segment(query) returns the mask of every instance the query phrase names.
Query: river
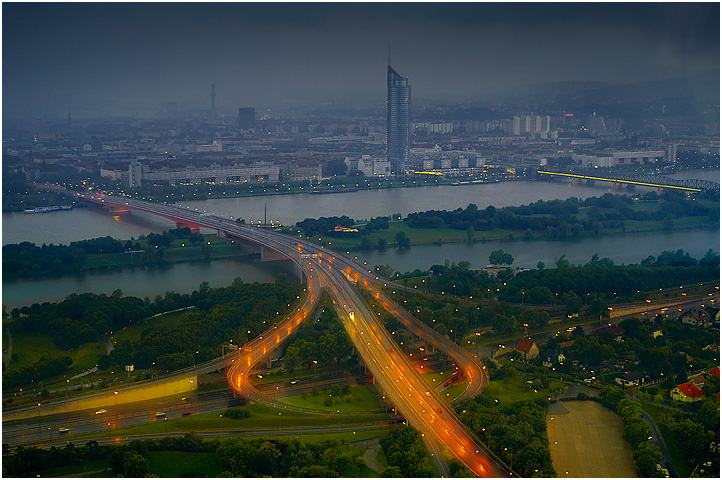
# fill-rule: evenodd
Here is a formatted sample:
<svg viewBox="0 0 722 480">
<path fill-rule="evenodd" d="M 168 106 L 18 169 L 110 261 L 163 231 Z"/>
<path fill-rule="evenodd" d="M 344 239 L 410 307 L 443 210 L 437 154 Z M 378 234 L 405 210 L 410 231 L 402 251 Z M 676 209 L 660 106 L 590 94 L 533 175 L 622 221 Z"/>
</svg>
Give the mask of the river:
<svg viewBox="0 0 722 480">
<path fill-rule="evenodd" d="M 266 206 L 269 218 L 288 225 L 308 217 L 343 215 L 361 219 L 394 213 L 406 214 L 430 209 L 453 209 L 474 203 L 480 208 L 527 204 L 533 201 L 598 196 L 612 190 L 602 186 L 590 187 L 557 182 L 509 182 L 505 183 L 378 190 L 340 194 L 253 197 L 187 202 L 180 205 L 225 216 L 242 216 L 247 219 L 261 220 Z M 569 242 L 537 241 L 496 242 L 418 246 L 406 251 L 393 250 L 364 252 L 359 257 L 370 265 L 387 264 L 400 271 L 422 270 L 448 259 L 452 261 L 469 260 L 474 268 L 486 266 L 490 251 L 501 248 L 514 255 L 514 266 L 534 268 L 540 260 L 550 267 L 554 265 L 555 259 L 565 254 L 571 263 L 586 263 L 594 252 L 618 263 L 637 263 L 649 255 L 657 255 L 663 250 L 676 250 L 681 248 L 698 258 L 711 248 L 719 251 L 719 229 L 609 237 Z M 214 287 L 228 285 L 237 276 L 248 282 L 273 280 L 280 267 L 259 262 L 217 261 L 210 263 L 181 264 L 160 268 L 151 268 L 33 280 L 3 281 L 2 302 L 9 308 L 39 302 L 60 300 L 72 292 L 110 293 L 118 287 L 128 295 L 153 297 L 166 291 L 191 292 L 204 280 Z M 136 212 L 131 215 L 114 216 L 98 208 L 79 208 L 72 211 L 30 215 L 19 213 L 2 213 L 2 244 L 26 241 L 37 243 L 62 243 L 108 235 L 124 239 L 175 227 L 173 223 L 159 217 Z M 680 177 L 719 180 L 719 171 L 683 172 Z"/>
</svg>

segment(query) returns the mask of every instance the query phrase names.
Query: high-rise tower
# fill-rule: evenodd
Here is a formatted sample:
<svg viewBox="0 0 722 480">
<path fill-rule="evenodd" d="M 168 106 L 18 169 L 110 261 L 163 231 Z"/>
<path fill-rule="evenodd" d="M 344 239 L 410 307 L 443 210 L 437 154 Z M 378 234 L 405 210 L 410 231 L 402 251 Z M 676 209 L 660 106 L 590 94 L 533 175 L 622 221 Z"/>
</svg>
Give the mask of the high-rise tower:
<svg viewBox="0 0 722 480">
<path fill-rule="evenodd" d="M 387 159 L 391 166 L 391 173 L 397 175 L 403 175 L 408 157 L 410 142 L 409 114 L 410 106 L 410 93 L 411 89 L 407 78 L 401 76 L 391 67 L 389 58 L 387 78 Z"/>
</svg>

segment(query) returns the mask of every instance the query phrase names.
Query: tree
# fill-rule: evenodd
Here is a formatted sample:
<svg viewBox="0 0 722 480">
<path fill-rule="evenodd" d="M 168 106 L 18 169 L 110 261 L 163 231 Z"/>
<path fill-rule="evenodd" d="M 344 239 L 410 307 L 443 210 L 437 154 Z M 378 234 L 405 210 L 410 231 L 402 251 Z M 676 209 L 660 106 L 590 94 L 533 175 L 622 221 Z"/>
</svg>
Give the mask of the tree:
<svg viewBox="0 0 722 480">
<path fill-rule="evenodd" d="M 624 438 L 631 443 L 635 448 L 647 439 L 651 433 L 650 430 L 649 425 L 642 420 L 637 418 L 629 418 L 625 420 Z"/>
<path fill-rule="evenodd" d="M 360 242 L 359 247 L 362 250 L 370 250 L 372 247 L 372 245 L 368 235 L 363 235 Z"/>
<path fill-rule="evenodd" d="M 623 390 L 617 387 L 613 386 L 606 386 L 600 391 L 600 396 L 605 403 L 616 411 L 618 405 L 621 400 L 625 398 L 625 394 Z"/>
<path fill-rule="evenodd" d="M 513 262 L 513 258 L 511 254 L 507 253 L 500 249 L 501 250 L 492 251 L 489 256 L 489 260 L 491 264 L 496 265 L 511 265 Z"/>
<path fill-rule="evenodd" d="M 401 470 L 398 466 L 385 466 L 380 473 L 380 477 L 385 478 L 402 478 L 403 476 Z"/>
<path fill-rule="evenodd" d="M 395 240 L 397 247 L 402 249 L 409 248 L 411 244 L 411 240 L 403 231 L 399 231 L 395 236 Z"/>
<path fill-rule="evenodd" d="M 467 240 L 469 243 L 473 243 L 475 240 L 475 235 L 474 228 L 473 226 L 469 226 L 466 231 L 467 235 Z"/>
<path fill-rule="evenodd" d="M 557 258 L 556 264 L 558 268 L 570 268 L 571 265 L 568 259 L 566 259 L 566 255 L 564 253 L 558 260 Z"/>
<path fill-rule="evenodd" d="M 545 268 L 545 263 L 543 261 L 539 261 L 537 264 L 537 269 L 542 270 Z"/>
<path fill-rule="evenodd" d="M 123 463 L 124 476 L 132 478 L 143 478 L 148 472 L 148 460 L 140 454 L 133 451 L 126 453 Z"/>
<path fill-rule="evenodd" d="M 574 291 L 570 291 L 562 294 L 562 302 L 566 305 L 567 309 L 566 308 L 567 314 L 577 313 L 580 311 L 583 304 L 582 300 Z"/>
<path fill-rule="evenodd" d="M 377 241 L 377 247 L 379 250 L 383 250 L 385 249 L 387 245 L 387 241 L 383 238 L 379 237 Z"/>
<path fill-rule="evenodd" d="M 327 167 L 327 174 L 330 176 L 341 176 L 347 174 L 347 166 L 344 161 L 339 159 L 335 159 L 328 162 Z"/>
<path fill-rule="evenodd" d="M 655 475 L 657 465 L 663 457 L 663 455 L 659 448 L 654 444 L 648 441 L 647 441 L 640 444 L 633 452 L 633 457 L 638 468 L 640 470 L 644 477 L 651 477 Z"/>
</svg>

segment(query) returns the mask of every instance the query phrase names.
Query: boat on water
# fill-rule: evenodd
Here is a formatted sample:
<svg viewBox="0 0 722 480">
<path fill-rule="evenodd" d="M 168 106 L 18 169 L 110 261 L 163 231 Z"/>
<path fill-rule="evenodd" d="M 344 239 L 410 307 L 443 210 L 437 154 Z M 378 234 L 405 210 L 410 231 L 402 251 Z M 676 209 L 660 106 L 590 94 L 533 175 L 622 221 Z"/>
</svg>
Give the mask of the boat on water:
<svg viewBox="0 0 722 480">
<path fill-rule="evenodd" d="M 61 205 L 59 206 L 37 207 L 33 209 L 27 209 L 22 213 L 27 214 L 46 213 L 58 211 L 72 210 L 74 206 L 70 205 Z"/>
</svg>

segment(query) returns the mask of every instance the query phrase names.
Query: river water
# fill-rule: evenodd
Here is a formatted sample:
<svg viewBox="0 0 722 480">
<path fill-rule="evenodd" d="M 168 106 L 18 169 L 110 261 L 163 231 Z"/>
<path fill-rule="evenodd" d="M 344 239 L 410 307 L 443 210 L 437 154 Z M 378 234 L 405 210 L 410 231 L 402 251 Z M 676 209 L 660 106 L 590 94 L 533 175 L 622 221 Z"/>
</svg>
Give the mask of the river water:
<svg viewBox="0 0 722 480">
<path fill-rule="evenodd" d="M 541 199 L 546 200 L 598 196 L 613 190 L 600 186 L 590 187 L 558 182 L 506 182 L 506 183 L 376 190 L 339 194 L 254 197 L 185 202 L 178 205 L 225 216 L 241 217 L 251 220 L 263 219 L 265 206 L 269 219 L 288 225 L 309 217 L 344 215 L 360 220 L 398 212 L 402 214 L 433 209 L 454 209 L 474 203 L 480 208 L 527 204 Z M 657 233 L 581 240 L 577 242 L 528 241 L 418 246 L 405 251 L 365 252 L 358 256 L 370 265 L 387 264 L 400 271 L 422 270 L 448 259 L 452 261 L 469 260 L 474 268 L 486 266 L 490 251 L 501 248 L 514 255 L 514 266 L 535 268 L 540 259 L 549 267 L 564 253 L 572 263 L 586 263 L 594 252 L 618 263 L 637 263 L 650 255 L 658 255 L 661 251 L 683 249 L 698 258 L 711 248 L 719 251 L 719 229 L 711 231 Z M 208 281 L 212 287 L 228 285 L 238 275 L 245 281 L 272 281 L 281 267 L 252 261 L 217 261 L 210 263 L 181 264 L 160 268 L 150 268 L 35 280 L 3 281 L 2 301 L 8 308 L 39 302 L 60 300 L 72 292 L 110 293 L 118 287 L 128 295 L 153 297 L 171 290 L 184 293 L 194 291 L 202 281 Z M 159 217 L 137 212 L 130 215 L 114 216 L 98 208 L 79 208 L 71 211 L 31 215 L 16 213 L 2 213 L 2 244 L 23 242 L 66 244 L 73 241 L 109 235 L 116 238 L 126 239 L 175 227 L 173 223 Z M 719 171 L 682 172 L 678 178 L 698 178 L 719 181 Z"/>
</svg>

